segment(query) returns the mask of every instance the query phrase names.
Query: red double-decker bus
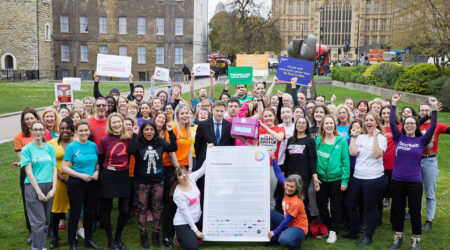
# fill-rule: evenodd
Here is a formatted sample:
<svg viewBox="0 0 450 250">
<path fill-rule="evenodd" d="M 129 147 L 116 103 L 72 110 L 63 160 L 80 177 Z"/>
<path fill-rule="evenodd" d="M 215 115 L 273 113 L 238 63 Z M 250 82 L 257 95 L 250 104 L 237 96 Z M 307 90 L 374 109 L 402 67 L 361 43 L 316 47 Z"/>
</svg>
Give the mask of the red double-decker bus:
<svg viewBox="0 0 450 250">
<path fill-rule="evenodd" d="M 330 59 L 330 57 L 328 49 L 326 45 L 322 45 L 316 44 L 316 56 L 315 67 L 320 69 L 320 75 L 322 75 L 325 73 L 324 68 L 324 66 L 325 64 L 330 65 L 329 57 Z"/>
</svg>

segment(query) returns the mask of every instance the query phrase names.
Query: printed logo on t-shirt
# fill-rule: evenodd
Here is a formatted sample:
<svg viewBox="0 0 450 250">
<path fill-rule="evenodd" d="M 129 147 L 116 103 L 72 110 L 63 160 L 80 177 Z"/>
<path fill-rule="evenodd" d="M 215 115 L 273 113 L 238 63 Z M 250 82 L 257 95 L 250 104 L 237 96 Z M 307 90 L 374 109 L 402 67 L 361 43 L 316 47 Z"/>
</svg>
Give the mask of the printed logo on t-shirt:
<svg viewBox="0 0 450 250">
<path fill-rule="evenodd" d="M 413 144 L 401 142 L 397 145 L 396 150 L 396 156 L 398 151 L 398 150 L 409 151 L 410 151 L 414 148 L 418 148 L 421 146 L 417 143 Z"/>
<path fill-rule="evenodd" d="M 317 150 L 317 154 L 320 156 L 328 159 L 330 156 L 330 154 L 325 152 L 323 152 L 319 150 L 318 152 Z"/>
<path fill-rule="evenodd" d="M 83 155 L 79 152 L 81 151 L 78 149 L 74 156 L 76 157 L 80 157 Z"/>
<path fill-rule="evenodd" d="M 431 138 L 429 145 L 428 143 L 427 147 L 432 148 L 433 147 L 434 139 L 434 135 L 433 133 L 432 140 Z M 423 130 L 421 131 L 424 136 L 425 134 L 427 131 L 428 130 Z"/>
<path fill-rule="evenodd" d="M 266 149 L 271 149 L 274 151 L 278 150 L 277 149 L 277 142 L 274 137 L 273 137 L 269 134 L 261 134 L 259 137 L 259 145 L 268 148 Z"/>
<path fill-rule="evenodd" d="M 288 148 L 289 154 L 302 154 L 304 153 L 305 145 L 289 145 Z"/>
<path fill-rule="evenodd" d="M 147 161 L 147 174 L 150 174 L 152 169 L 154 174 L 161 172 L 159 170 L 158 172 L 156 165 L 156 161 L 159 160 L 159 156 L 156 151 L 157 150 L 154 150 L 152 146 L 148 146 L 148 147 L 144 155 L 144 157 L 143 159 Z"/>
</svg>

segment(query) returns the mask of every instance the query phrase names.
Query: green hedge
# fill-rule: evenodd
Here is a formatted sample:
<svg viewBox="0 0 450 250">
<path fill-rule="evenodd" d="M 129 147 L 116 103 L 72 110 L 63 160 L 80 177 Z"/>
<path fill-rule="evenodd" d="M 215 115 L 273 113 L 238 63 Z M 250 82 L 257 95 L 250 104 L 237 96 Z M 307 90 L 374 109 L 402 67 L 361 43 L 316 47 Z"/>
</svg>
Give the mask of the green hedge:
<svg viewBox="0 0 450 250">
<path fill-rule="evenodd" d="M 397 79 L 403 72 L 403 67 L 395 62 L 384 62 L 372 65 L 368 68 L 366 70 L 363 74 L 367 84 L 381 86 L 379 87 L 391 88 L 393 87 Z"/>
<path fill-rule="evenodd" d="M 349 67 L 334 67 L 331 74 L 331 78 L 334 80 L 345 82 L 352 82 L 365 84 L 365 80 L 363 74 L 368 67 L 369 66 L 363 66 L 357 65 L 359 66 Z"/>
<path fill-rule="evenodd" d="M 403 73 L 398 77 L 394 87 L 395 90 L 403 91 L 412 93 L 421 94 L 431 94 L 429 87 L 430 81 L 431 81 L 440 77 L 440 74 L 435 65 L 429 64 L 419 64 L 405 67 Z M 446 68 L 445 71 L 450 76 L 450 69 Z"/>
</svg>

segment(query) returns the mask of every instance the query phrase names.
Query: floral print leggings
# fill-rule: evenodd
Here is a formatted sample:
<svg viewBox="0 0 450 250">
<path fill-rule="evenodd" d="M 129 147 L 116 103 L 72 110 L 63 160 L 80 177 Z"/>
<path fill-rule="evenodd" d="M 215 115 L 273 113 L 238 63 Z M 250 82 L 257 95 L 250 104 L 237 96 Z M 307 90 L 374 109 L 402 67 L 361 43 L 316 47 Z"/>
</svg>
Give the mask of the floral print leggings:
<svg viewBox="0 0 450 250">
<path fill-rule="evenodd" d="M 146 219 L 147 211 L 151 208 L 153 215 L 153 232 L 159 232 L 160 228 L 162 208 L 162 202 L 164 186 L 164 181 L 156 184 L 137 184 L 137 188 L 136 190 L 137 196 L 138 218 L 139 224 L 139 228 L 140 232 L 146 232 Z"/>
</svg>

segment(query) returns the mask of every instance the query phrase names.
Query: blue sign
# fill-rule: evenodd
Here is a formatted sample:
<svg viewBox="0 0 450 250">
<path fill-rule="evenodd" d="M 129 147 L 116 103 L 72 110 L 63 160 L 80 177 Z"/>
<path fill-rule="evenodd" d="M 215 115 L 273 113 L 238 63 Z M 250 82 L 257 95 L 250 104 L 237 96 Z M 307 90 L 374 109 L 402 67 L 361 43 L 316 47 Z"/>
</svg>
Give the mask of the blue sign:
<svg viewBox="0 0 450 250">
<path fill-rule="evenodd" d="M 298 77 L 297 83 L 301 85 L 307 85 L 311 82 L 311 78 L 313 73 L 314 66 L 314 62 L 298 59 L 288 57 L 280 56 L 279 61 L 276 77 L 281 81 L 290 82 L 293 77 Z"/>
</svg>

